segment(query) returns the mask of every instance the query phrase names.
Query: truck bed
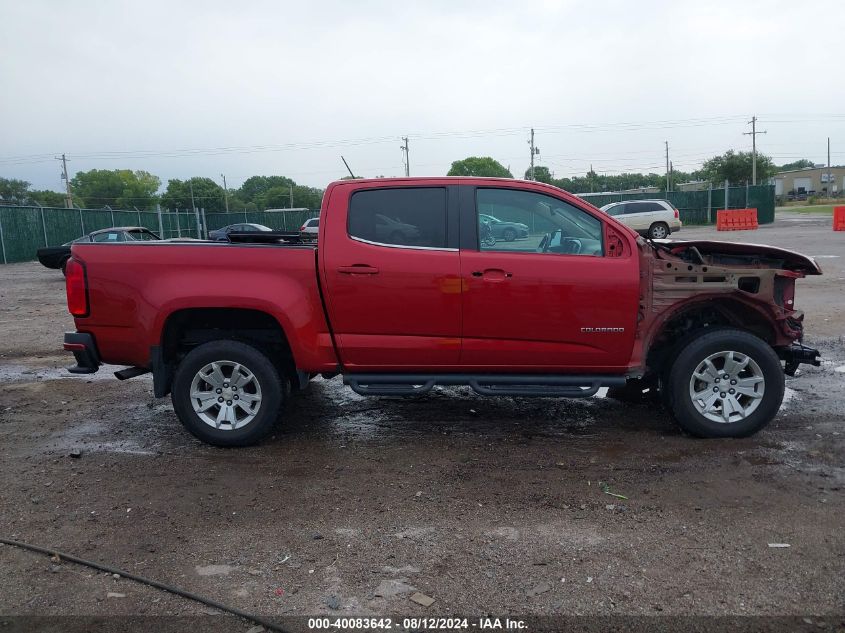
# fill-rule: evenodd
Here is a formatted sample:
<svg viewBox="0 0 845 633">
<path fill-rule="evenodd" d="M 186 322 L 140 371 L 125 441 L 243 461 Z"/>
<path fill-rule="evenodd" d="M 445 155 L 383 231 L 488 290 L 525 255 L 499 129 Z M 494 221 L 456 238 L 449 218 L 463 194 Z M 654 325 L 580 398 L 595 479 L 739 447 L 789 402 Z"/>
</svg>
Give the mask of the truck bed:
<svg viewBox="0 0 845 633">
<path fill-rule="evenodd" d="M 151 348 L 161 345 L 159 338 L 166 320 L 174 314 L 197 306 L 250 309 L 264 312 L 276 318 L 285 331 L 291 333 L 290 344 L 295 357 L 308 368 L 332 370 L 337 363 L 322 305 L 316 270 L 316 246 L 301 244 L 241 244 L 202 242 L 140 242 L 116 244 L 75 244 L 72 249 L 73 256 L 85 263 L 91 309 L 82 331 L 95 330 L 102 361 L 107 363 L 149 367 Z"/>
</svg>

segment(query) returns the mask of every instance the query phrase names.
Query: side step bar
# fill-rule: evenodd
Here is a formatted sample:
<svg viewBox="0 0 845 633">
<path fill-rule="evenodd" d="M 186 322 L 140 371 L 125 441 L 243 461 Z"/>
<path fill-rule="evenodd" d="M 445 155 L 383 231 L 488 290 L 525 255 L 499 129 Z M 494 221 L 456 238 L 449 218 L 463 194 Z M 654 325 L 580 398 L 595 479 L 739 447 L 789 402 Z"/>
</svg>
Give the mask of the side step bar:
<svg viewBox="0 0 845 633">
<path fill-rule="evenodd" d="M 572 398 L 587 397 L 595 395 L 601 387 L 620 387 L 625 385 L 626 380 L 625 376 L 601 375 L 481 375 L 447 374 L 436 375 L 430 374 L 345 374 L 343 380 L 357 394 L 368 396 L 406 396 L 422 394 L 427 392 L 437 385 L 461 385 L 470 386 L 477 394 L 491 396 L 512 396 L 563 397 Z"/>
</svg>

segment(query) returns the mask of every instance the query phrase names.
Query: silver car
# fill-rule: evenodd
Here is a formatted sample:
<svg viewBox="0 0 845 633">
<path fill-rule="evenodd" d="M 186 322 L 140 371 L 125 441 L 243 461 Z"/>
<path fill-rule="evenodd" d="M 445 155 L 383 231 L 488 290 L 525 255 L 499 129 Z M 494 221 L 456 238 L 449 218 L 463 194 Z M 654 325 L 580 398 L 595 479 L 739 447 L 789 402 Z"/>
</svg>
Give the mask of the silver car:
<svg viewBox="0 0 845 633">
<path fill-rule="evenodd" d="M 666 200 L 655 199 L 651 200 L 633 200 L 608 204 L 601 207 L 601 210 L 636 231 L 653 239 L 662 239 L 667 237 L 673 232 L 680 230 L 682 226 L 678 209 Z"/>
</svg>

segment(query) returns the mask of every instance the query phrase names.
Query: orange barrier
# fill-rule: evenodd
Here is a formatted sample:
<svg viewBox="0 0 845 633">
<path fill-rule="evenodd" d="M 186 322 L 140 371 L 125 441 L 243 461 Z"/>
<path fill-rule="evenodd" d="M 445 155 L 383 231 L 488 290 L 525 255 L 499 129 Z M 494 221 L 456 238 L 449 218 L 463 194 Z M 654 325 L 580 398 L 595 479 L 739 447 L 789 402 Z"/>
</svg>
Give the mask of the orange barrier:
<svg viewBox="0 0 845 633">
<path fill-rule="evenodd" d="M 752 207 L 751 209 L 721 210 L 717 210 L 717 230 L 722 231 L 745 230 L 753 230 L 758 228 L 757 209 Z"/>
<path fill-rule="evenodd" d="M 845 231 L 845 206 L 838 206 L 834 207 L 833 214 L 833 231 Z"/>
</svg>

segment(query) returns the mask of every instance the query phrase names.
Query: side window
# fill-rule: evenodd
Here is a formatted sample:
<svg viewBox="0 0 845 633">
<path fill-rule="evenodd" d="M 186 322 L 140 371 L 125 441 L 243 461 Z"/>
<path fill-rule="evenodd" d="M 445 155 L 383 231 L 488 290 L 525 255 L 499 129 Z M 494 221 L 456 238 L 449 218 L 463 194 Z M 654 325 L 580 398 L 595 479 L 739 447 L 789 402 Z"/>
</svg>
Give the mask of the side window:
<svg viewBox="0 0 845 633">
<path fill-rule="evenodd" d="M 476 207 L 479 229 L 479 248 L 483 251 L 489 251 L 599 256 L 603 255 L 602 222 L 590 214 L 556 198 L 532 192 L 509 189 L 494 189 L 478 188 L 476 194 Z M 487 220 L 488 215 L 500 221 L 494 224 Z"/>
<path fill-rule="evenodd" d="M 100 233 L 93 236 L 93 242 L 117 242 L 124 241 L 122 233 L 114 231 L 108 231 L 110 232 Z"/>
<path fill-rule="evenodd" d="M 625 205 L 626 209 L 625 214 L 633 214 L 646 212 L 650 210 L 647 205 L 647 203 L 635 202 L 630 202 Z"/>
<path fill-rule="evenodd" d="M 607 209 L 608 215 L 614 216 L 618 216 L 624 214 L 626 206 L 625 204 L 618 204 Z"/>
<path fill-rule="evenodd" d="M 347 229 L 350 237 L 378 244 L 415 247 L 445 248 L 447 219 L 446 188 L 388 188 L 359 191 L 353 194 L 349 205 Z"/>
</svg>

